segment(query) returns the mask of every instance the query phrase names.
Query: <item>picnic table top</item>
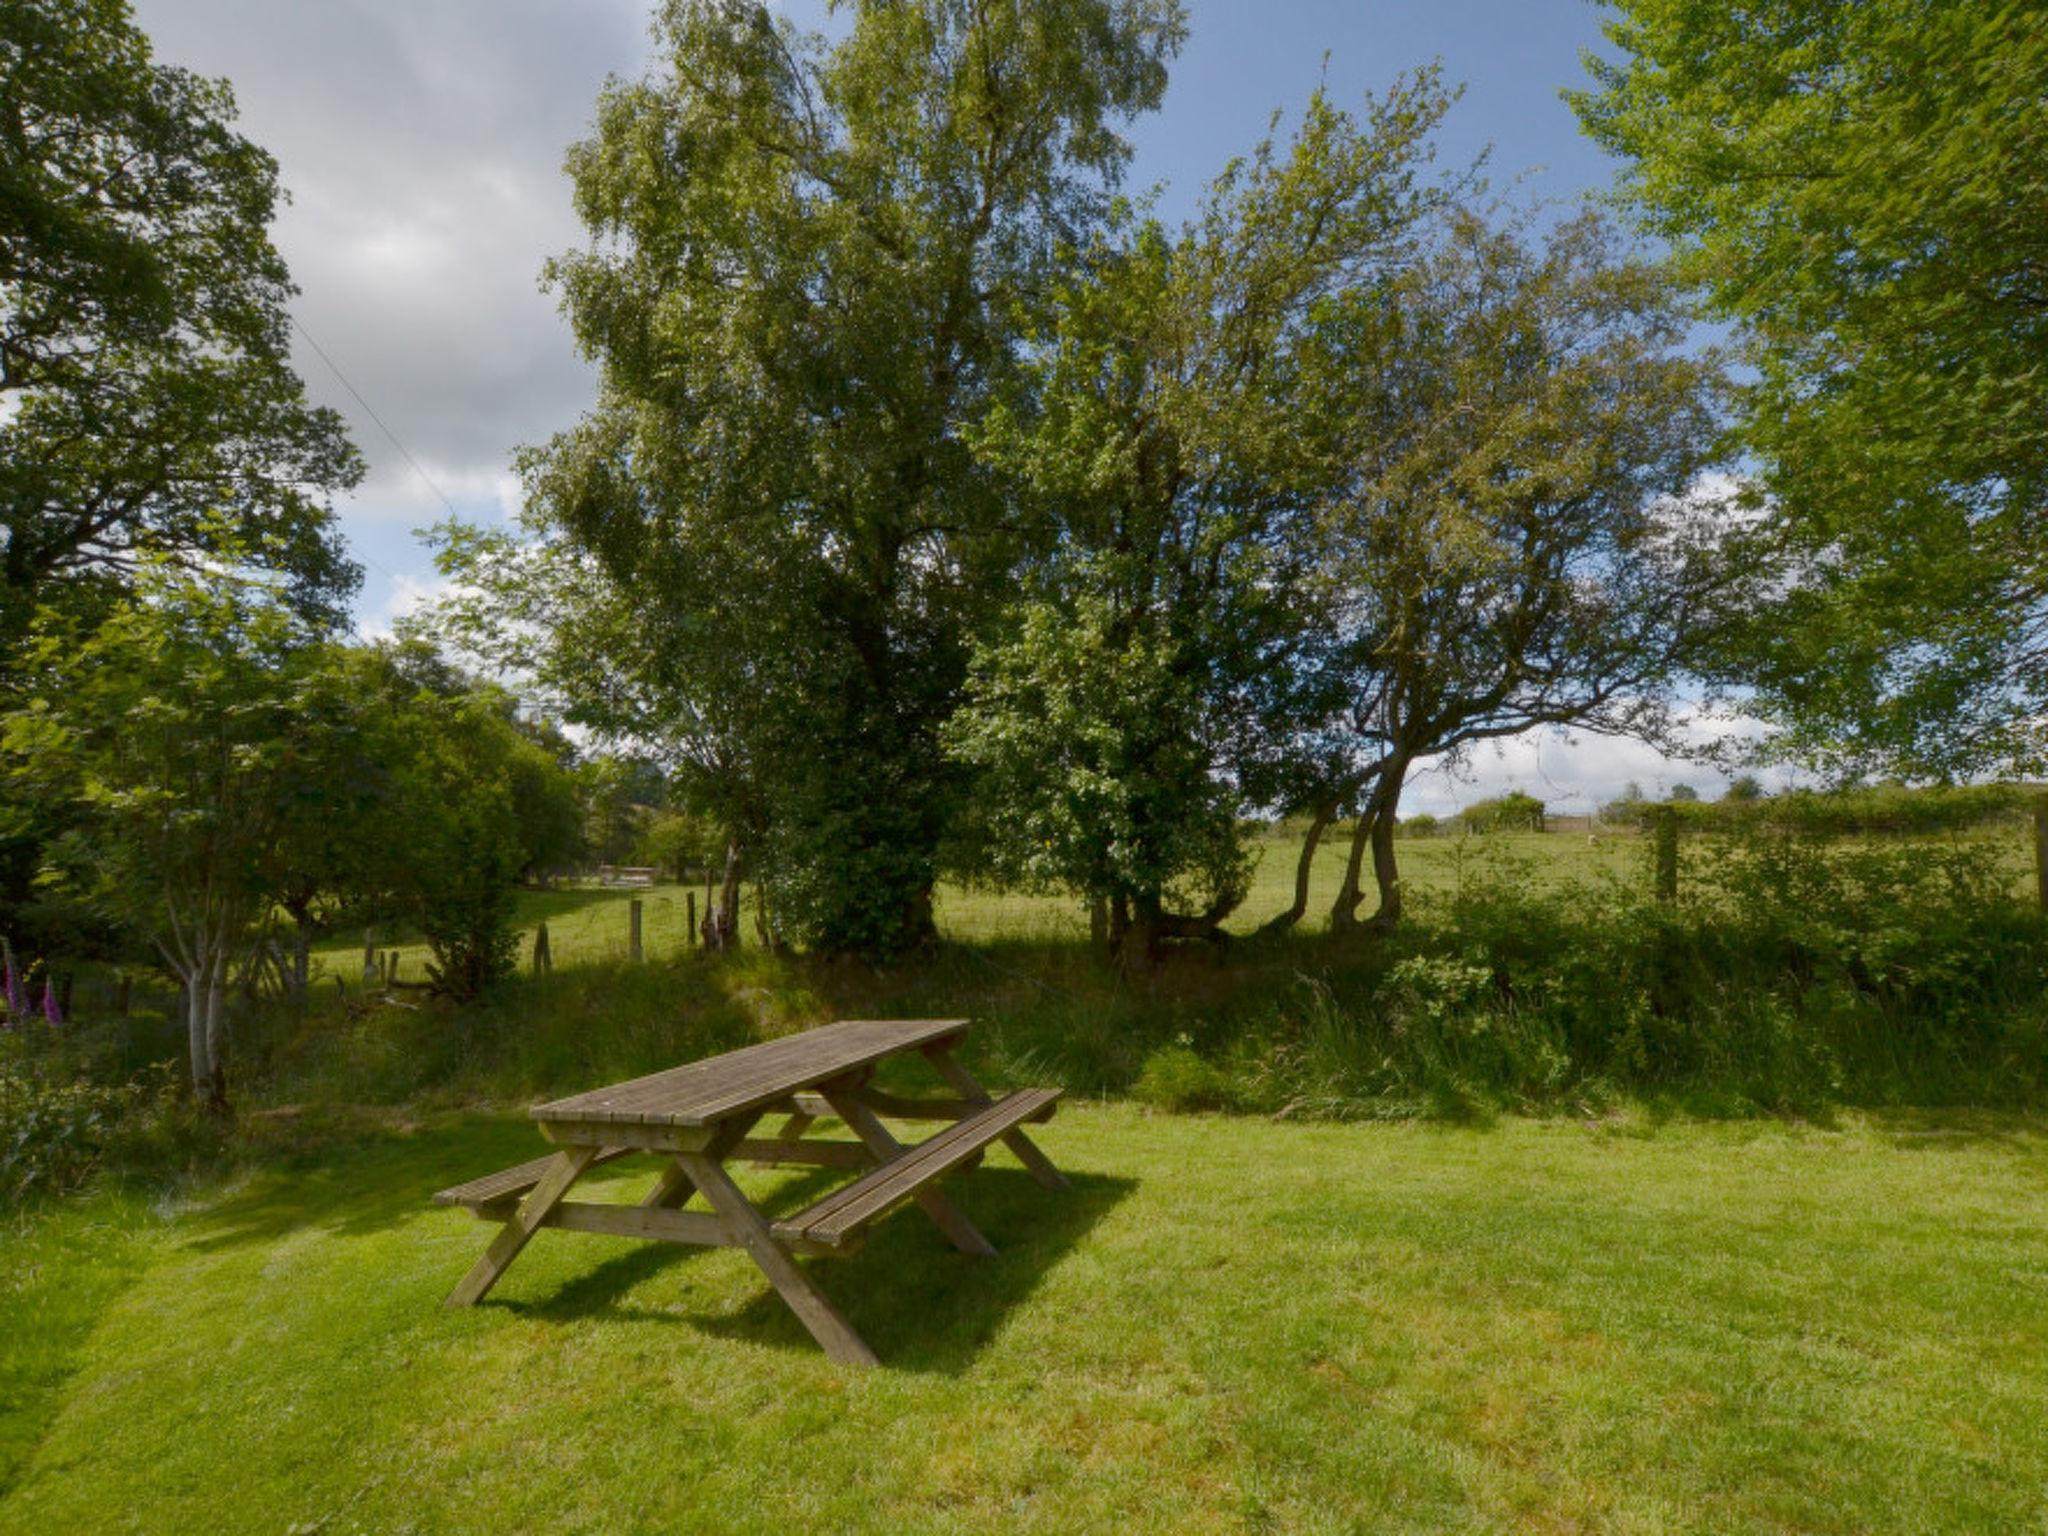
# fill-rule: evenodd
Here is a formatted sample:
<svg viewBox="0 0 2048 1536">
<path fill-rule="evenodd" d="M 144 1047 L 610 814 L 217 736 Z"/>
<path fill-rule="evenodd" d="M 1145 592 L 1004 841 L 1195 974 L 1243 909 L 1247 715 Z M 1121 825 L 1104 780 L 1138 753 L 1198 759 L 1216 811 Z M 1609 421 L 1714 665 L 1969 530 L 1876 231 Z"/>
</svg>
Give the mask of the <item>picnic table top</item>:
<svg viewBox="0 0 2048 1536">
<path fill-rule="evenodd" d="M 917 1020 L 846 1020 L 533 1107 L 530 1114 L 538 1121 L 701 1127 L 762 1106 L 884 1058 L 964 1031 L 971 1021 L 957 1018 Z"/>
</svg>

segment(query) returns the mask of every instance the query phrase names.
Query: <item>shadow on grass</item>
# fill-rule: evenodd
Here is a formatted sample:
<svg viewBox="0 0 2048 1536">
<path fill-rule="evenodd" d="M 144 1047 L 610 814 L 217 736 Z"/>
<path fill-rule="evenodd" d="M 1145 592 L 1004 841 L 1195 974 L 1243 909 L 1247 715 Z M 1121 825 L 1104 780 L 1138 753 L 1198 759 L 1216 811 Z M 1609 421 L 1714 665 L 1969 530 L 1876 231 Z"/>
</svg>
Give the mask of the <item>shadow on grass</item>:
<svg viewBox="0 0 2048 1536">
<path fill-rule="evenodd" d="M 308 1227 L 320 1227 L 346 1236 L 365 1235 L 432 1214 L 431 1195 L 439 1189 L 552 1151 L 527 1119 L 475 1119 L 424 1128 L 356 1126 L 345 1130 L 315 1130 L 304 1144 L 259 1158 L 243 1190 L 191 1218 L 189 1245 L 202 1251 L 273 1242 Z M 640 1169 L 638 1160 L 620 1164 L 620 1171 Z"/>
<path fill-rule="evenodd" d="M 847 1259 L 799 1261 L 889 1368 L 950 1374 L 964 1371 L 1050 1271 L 1137 1184 L 1125 1177 L 1070 1173 L 1068 1190 L 1046 1191 L 1019 1169 L 986 1169 L 947 1183 L 948 1191 L 999 1251 L 992 1259 L 963 1255 L 950 1247 L 916 1207 L 908 1205 L 877 1225 L 860 1251 Z M 648 1242 L 606 1260 L 541 1301 L 490 1298 L 480 1305 L 548 1321 L 590 1318 L 686 1326 L 714 1336 L 815 1354 L 817 1345 L 763 1277 L 754 1298 L 737 1312 L 714 1314 L 623 1305 L 621 1299 L 644 1281 L 705 1251 Z M 827 1174 L 807 1175 L 778 1187 L 772 1207 L 779 1211 L 816 1197 L 832 1180 Z"/>
<path fill-rule="evenodd" d="M 2048 1148 L 2048 1121 L 2038 1112 L 1969 1108 L 1909 1108 L 1894 1107 L 1868 1111 L 1870 1124 L 1884 1135 L 1892 1147 L 1903 1150 L 1964 1150 L 1991 1146 L 2018 1152 L 2037 1152 Z"/>
</svg>

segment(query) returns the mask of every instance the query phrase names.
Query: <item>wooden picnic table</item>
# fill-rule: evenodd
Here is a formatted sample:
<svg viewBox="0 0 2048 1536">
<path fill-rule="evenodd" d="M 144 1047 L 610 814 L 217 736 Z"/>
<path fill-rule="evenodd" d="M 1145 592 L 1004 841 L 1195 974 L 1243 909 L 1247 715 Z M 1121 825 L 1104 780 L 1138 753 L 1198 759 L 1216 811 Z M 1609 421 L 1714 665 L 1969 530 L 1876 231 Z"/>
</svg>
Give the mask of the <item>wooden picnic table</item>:
<svg viewBox="0 0 2048 1536">
<path fill-rule="evenodd" d="M 1051 1118 L 1060 1090 L 1026 1089 L 993 1098 L 953 1055 L 970 1020 L 847 1020 L 534 1107 L 531 1114 L 556 1153 L 438 1192 L 436 1203 L 464 1206 L 502 1228 L 446 1302 L 455 1308 L 480 1301 L 541 1226 L 693 1245 L 742 1247 L 833 1360 L 874 1365 L 876 1356 L 804 1271 L 795 1255 L 850 1255 L 871 1222 L 914 1199 L 957 1249 L 986 1256 L 995 1250 L 934 1182 L 942 1175 L 977 1161 L 990 1144 L 1001 1139 L 1042 1186 L 1058 1190 L 1067 1183 L 1022 1128 Z M 732 1163 L 865 1169 L 861 1176 L 792 1216 L 776 1219 L 759 1210 L 725 1170 Z M 660 1176 L 637 1205 L 566 1201 L 577 1181 L 600 1164 L 639 1153 L 663 1158 Z M 948 1097 L 902 1098 L 871 1085 L 880 1062 L 907 1053 L 918 1053 L 953 1091 Z M 882 1123 L 885 1119 L 950 1122 L 934 1135 L 907 1147 Z M 826 1119 L 842 1122 L 858 1140 L 810 1135 Z M 755 1135 L 759 1121 L 771 1114 L 788 1117 L 771 1135 Z M 684 1208 L 700 1196 L 708 1211 Z"/>
</svg>

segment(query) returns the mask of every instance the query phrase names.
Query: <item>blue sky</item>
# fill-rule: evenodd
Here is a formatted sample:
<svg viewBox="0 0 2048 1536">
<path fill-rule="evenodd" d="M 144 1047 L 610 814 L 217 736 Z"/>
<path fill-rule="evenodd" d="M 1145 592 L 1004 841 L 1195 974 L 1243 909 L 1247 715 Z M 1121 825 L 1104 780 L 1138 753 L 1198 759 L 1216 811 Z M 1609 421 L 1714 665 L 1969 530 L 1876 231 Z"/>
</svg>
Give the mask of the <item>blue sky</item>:
<svg viewBox="0 0 2048 1536">
<path fill-rule="evenodd" d="M 277 155 L 293 199 L 275 233 L 302 291 L 294 314 L 420 465 L 423 477 L 315 354 L 298 357 L 312 396 L 343 411 L 372 467 L 367 481 L 341 507 L 343 526 L 367 573 L 358 619 L 372 633 L 434 586 L 431 562 L 412 531 L 445 516 L 443 497 L 466 517 L 496 521 L 514 510 L 511 453 L 571 422 L 592 398 L 591 378 L 536 277 L 543 259 L 579 239 L 560 166 L 563 149 L 586 130 L 597 90 L 608 73 L 637 74 L 647 62 L 647 5 L 629 0 L 134 0 L 161 58 L 231 79 L 250 135 Z M 1221 165 L 1258 142 L 1275 110 L 1295 110 L 1320 80 L 1344 103 L 1381 89 L 1400 72 L 1436 58 L 1465 91 L 1439 139 L 1444 164 L 1460 166 L 1491 146 L 1490 181 L 1529 197 L 1569 201 L 1607 188 L 1614 167 L 1580 132 L 1559 91 L 1583 80 L 1580 50 L 1599 45 L 1600 8 L 1590 0 L 1270 0 L 1192 0 L 1189 37 L 1162 111 L 1134 127 L 1133 187 L 1165 183 L 1160 211 L 1178 218 Z M 1632 778 L 1649 790 L 1681 778 L 1709 787 L 1719 780 L 1632 744 L 1517 742 L 1474 763 L 1466 780 L 1425 772 L 1410 793 L 1414 809 L 1442 810 L 1507 787 L 1525 787 L 1564 808 L 1607 797 Z M 818 20 L 819 0 L 786 0 L 800 24 Z"/>
</svg>

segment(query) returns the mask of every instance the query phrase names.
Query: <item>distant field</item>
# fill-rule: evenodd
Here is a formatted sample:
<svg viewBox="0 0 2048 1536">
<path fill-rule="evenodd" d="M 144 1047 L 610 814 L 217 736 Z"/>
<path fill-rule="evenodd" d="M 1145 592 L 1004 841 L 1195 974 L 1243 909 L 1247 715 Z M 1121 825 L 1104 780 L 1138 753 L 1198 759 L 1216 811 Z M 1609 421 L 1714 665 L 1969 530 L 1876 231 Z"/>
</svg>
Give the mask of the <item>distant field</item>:
<svg viewBox="0 0 2048 1536">
<path fill-rule="evenodd" d="M 1421 896 L 1455 889 L 1461 880 L 1496 877 L 1544 887 L 1649 879 L 1647 839 L 1632 833 L 1507 832 L 1468 837 L 1451 834 L 1401 840 L 1399 857 L 1407 888 Z M 535 927 L 545 920 L 557 965 L 623 959 L 628 945 L 628 901 L 643 900 L 643 941 L 649 957 L 678 953 L 688 945 L 688 898 L 694 894 L 700 918 L 704 903 L 703 889 L 665 883 L 651 888 L 625 889 L 577 885 L 520 893 L 521 964 L 530 957 Z M 938 923 L 946 937 L 975 942 L 1083 936 L 1087 931 L 1086 911 L 1072 898 L 941 885 L 936 904 Z M 1300 837 L 1285 830 L 1262 837 L 1251 894 L 1227 926 L 1246 934 L 1290 905 Z M 1306 929 L 1321 929 L 1342 878 L 1349 836 L 1327 837 L 1316 857 Z M 2033 879 L 2028 833 L 2020 826 L 1996 826 L 1958 836 L 1996 846 L 2018 889 Z M 361 940 L 357 937 L 314 951 L 316 973 L 354 979 L 360 974 Z M 385 934 L 376 947 L 400 950 L 402 978 L 422 979 L 426 948 L 412 936 Z M 742 926 L 746 943 L 754 942 L 753 891 L 749 888 L 743 901 Z M 1371 873 L 1367 860 L 1367 912 L 1371 906 Z M 1690 865 L 1700 846 L 1694 842 L 1684 858 Z"/>
</svg>

